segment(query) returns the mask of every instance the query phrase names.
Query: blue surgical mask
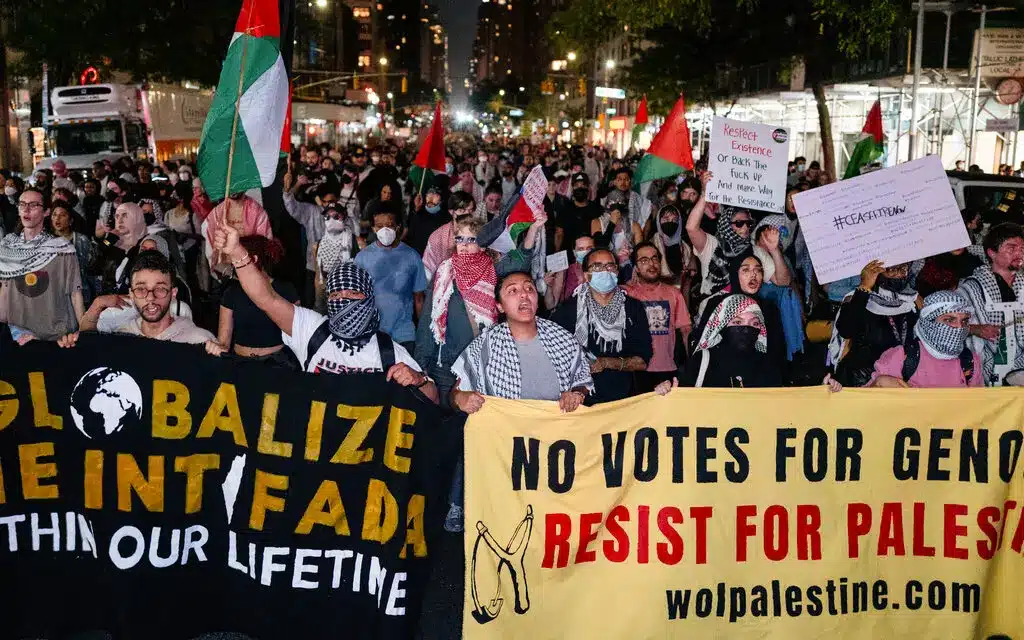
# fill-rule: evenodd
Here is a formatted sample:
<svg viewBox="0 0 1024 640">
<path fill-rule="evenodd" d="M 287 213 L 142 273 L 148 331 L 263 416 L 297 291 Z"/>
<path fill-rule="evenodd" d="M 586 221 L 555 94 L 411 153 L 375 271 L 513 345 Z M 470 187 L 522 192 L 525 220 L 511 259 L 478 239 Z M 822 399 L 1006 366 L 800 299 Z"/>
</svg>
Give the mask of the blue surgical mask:
<svg viewBox="0 0 1024 640">
<path fill-rule="evenodd" d="M 574 251 L 575 258 L 577 263 L 582 265 L 585 258 L 589 251 L 584 250 L 582 251 Z"/>
<path fill-rule="evenodd" d="M 611 272 L 603 271 L 591 274 L 590 286 L 599 293 L 606 294 L 611 292 L 618 286 L 617 278 L 617 274 Z"/>
<path fill-rule="evenodd" d="M 441 205 L 426 205 L 425 208 L 427 212 L 431 214 L 435 214 L 439 213 L 441 209 Z"/>
</svg>

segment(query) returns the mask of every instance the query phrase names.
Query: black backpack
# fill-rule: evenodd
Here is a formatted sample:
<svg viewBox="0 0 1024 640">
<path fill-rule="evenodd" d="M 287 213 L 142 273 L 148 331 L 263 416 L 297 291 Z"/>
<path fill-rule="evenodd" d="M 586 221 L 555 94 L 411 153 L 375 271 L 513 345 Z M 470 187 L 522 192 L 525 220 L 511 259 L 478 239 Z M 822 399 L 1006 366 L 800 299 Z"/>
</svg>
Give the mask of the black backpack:
<svg viewBox="0 0 1024 640">
<path fill-rule="evenodd" d="M 905 358 L 902 369 L 902 378 L 905 382 L 909 383 L 910 378 L 914 375 L 920 363 L 920 357 L 921 347 L 920 340 L 908 340 L 908 344 L 904 346 Z M 966 346 L 959 356 L 960 365 L 965 381 L 965 386 L 969 386 L 974 374 L 974 357 L 973 352 Z"/>
<path fill-rule="evenodd" d="M 331 335 L 328 321 L 324 320 L 317 328 L 311 336 L 307 345 L 307 356 L 301 371 L 306 372 L 315 354 Z M 395 353 L 393 340 L 388 334 L 378 331 L 376 334 L 383 371 L 385 375 L 395 363 Z"/>
</svg>

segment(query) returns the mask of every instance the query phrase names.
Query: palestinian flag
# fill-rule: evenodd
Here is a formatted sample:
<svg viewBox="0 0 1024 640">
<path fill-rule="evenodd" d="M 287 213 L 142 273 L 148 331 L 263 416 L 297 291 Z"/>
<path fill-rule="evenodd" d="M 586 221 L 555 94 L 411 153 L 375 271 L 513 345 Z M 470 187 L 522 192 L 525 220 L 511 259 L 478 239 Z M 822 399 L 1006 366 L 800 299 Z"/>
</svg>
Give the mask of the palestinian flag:
<svg viewBox="0 0 1024 640">
<path fill-rule="evenodd" d="M 687 170 L 693 170 L 694 164 L 689 130 L 685 116 L 685 99 L 681 95 L 664 124 L 655 136 L 649 148 L 638 164 L 632 186 L 639 194 L 641 185 L 657 179 L 673 177 Z"/>
<path fill-rule="evenodd" d="M 284 125 L 282 135 L 280 153 L 280 158 L 285 158 L 289 156 L 291 151 L 292 106 L 292 100 L 293 88 L 291 82 L 289 82 L 288 91 L 288 98 Z"/>
<path fill-rule="evenodd" d="M 435 107 L 431 128 L 423 142 L 410 170 L 410 181 L 415 185 L 420 193 L 434 185 L 436 175 L 446 173 L 446 161 L 444 143 L 444 134 L 442 125 L 441 106 L 439 101 Z"/>
<path fill-rule="evenodd" d="M 282 144 L 282 133 L 288 108 L 288 79 L 280 51 L 280 22 L 277 0 L 244 0 L 223 66 L 214 99 L 203 128 L 198 159 L 199 176 L 211 199 L 218 200 L 230 194 L 270 185 L 274 180 Z"/>
<path fill-rule="evenodd" d="M 517 248 L 520 236 L 534 223 L 536 217 L 544 213 L 544 201 L 547 192 L 548 182 L 540 165 L 533 168 L 515 199 L 501 214 L 505 219 L 505 230 L 488 247 L 503 255 Z"/>
<path fill-rule="evenodd" d="M 648 115 L 647 96 L 644 95 L 638 108 L 634 121 L 634 125 L 632 133 L 631 148 L 635 148 L 637 144 L 640 134 L 646 127 L 649 121 Z"/>
<path fill-rule="evenodd" d="M 863 168 L 876 161 L 884 152 L 884 135 L 880 101 L 876 101 L 869 112 L 859 140 L 852 153 L 843 178 L 847 179 L 861 175 Z"/>
</svg>

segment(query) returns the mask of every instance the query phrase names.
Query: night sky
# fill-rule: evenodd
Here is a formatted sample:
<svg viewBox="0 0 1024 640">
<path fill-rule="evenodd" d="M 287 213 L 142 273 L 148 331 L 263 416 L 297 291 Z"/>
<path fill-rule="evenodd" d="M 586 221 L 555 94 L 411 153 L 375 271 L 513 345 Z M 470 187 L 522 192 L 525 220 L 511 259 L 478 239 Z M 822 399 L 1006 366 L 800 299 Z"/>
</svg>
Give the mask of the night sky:
<svg viewBox="0 0 1024 640">
<path fill-rule="evenodd" d="M 452 101 L 453 107 L 465 104 L 464 80 L 467 75 L 475 34 L 477 11 L 479 0 L 439 0 L 440 11 L 448 37 L 449 47 L 449 67 L 453 91 Z"/>
</svg>

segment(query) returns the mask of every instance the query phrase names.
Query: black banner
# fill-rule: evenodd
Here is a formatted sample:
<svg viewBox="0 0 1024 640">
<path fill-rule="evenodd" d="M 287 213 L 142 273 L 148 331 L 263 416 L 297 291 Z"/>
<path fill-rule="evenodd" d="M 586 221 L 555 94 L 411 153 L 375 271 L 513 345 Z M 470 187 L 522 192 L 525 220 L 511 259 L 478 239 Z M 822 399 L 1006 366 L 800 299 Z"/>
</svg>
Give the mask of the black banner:
<svg viewBox="0 0 1024 640">
<path fill-rule="evenodd" d="M 116 638 L 190 638 L 205 632 L 237 631 L 259 638 L 411 638 L 430 569 L 431 544 L 440 534 L 462 424 L 443 421 L 440 411 L 416 392 L 385 382 L 383 375 L 317 376 L 283 371 L 263 364 L 219 360 L 206 355 L 202 348 L 128 337 L 84 335 L 73 350 L 33 342 L 0 362 L 0 583 L 0 638 L 55 638 L 81 630 L 106 630 Z"/>
</svg>

